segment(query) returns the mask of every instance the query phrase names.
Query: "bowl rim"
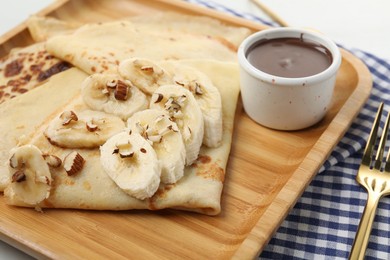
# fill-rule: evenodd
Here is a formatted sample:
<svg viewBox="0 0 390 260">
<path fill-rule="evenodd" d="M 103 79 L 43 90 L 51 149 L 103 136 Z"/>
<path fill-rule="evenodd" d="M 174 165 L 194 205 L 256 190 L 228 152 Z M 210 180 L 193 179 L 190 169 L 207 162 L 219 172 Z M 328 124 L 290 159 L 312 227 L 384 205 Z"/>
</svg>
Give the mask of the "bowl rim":
<svg viewBox="0 0 390 260">
<path fill-rule="evenodd" d="M 247 37 L 240 45 L 237 52 L 238 62 L 243 69 L 252 76 L 265 82 L 280 85 L 290 85 L 288 86 L 298 85 L 315 84 L 331 77 L 336 74 L 341 64 L 341 53 L 338 46 L 329 38 L 323 34 L 311 30 L 295 27 L 280 27 L 276 28 L 269 28 L 254 33 Z M 285 37 L 302 38 L 306 38 L 323 45 L 325 47 L 332 53 L 332 63 L 328 68 L 321 72 L 310 76 L 304 77 L 290 78 L 273 75 L 262 71 L 253 66 L 248 60 L 246 56 L 247 50 L 257 42 L 264 39 L 287 38 Z"/>
</svg>

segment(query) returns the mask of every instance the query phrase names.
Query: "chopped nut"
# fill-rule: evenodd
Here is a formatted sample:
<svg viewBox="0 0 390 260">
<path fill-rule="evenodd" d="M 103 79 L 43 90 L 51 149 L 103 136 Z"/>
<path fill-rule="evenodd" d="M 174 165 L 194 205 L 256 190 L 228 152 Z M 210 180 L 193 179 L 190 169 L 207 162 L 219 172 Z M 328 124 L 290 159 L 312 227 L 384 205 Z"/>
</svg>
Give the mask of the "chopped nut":
<svg viewBox="0 0 390 260">
<path fill-rule="evenodd" d="M 15 157 L 15 154 L 13 154 L 10 159 L 9 161 L 10 163 L 10 167 L 15 169 L 16 168 L 18 167 L 18 162 Z"/>
<path fill-rule="evenodd" d="M 173 112 L 173 117 L 176 118 L 180 119 L 184 117 L 184 115 L 181 110 L 178 110 Z"/>
<path fill-rule="evenodd" d="M 62 160 L 58 157 L 54 155 L 47 154 L 43 154 L 43 157 L 47 164 L 51 167 L 56 168 L 60 166 L 61 166 L 62 162 Z"/>
<path fill-rule="evenodd" d="M 129 87 L 122 81 L 118 80 L 118 82 L 115 90 L 114 93 L 115 98 L 118 100 L 124 101 L 128 99 L 129 89 Z"/>
<path fill-rule="evenodd" d="M 182 95 L 182 96 L 177 97 L 176 102 L 178 104 L 181 106 L 183 106 L 185 101 L 186 101 L 187 98 L 186 95 Z"/>
<path fill-rule="evenodd" d="M 134 151 L 132 149 L 132 144 L 131 146 L 130 142 L 126 142 L 128 143 L 116 144 L 116 148 L 117 147 L 114 151 L 113 154 L 120 154 L 118 155 L 122 158 L 128 158 L 133 157 L 134 153 Z"/>
<path fill-rule="evenodd" d="M 74 113 L 76 112 L 70 111 L 65 111 L 60 115 L 60 119 L 64 120 L 63 121 L 62 125 L 68 125 L 72 120 L 74 121 L 78 121 L 78 118 L 76 114 Z"/>
<path fill-rule="evenodd" d="M 35 181 L 38 182 L 43 183 L 49 185 L 51 185 L 51 181 L 49 177 L 45 176 L 40 176 L 36 177 Z"/>
<path fill-rule="evenodd" d="M 113 80 L 107 82 L 106 85 L 108 88 L 115 88 L 117 85 L 117 81 L 115 79 L 111 79 Z"/>
<path fill-rule="evenodd" d="M 176 84 L 184 87 L 185 85 L 186 84 L 177 80 L 175 82 Z"/>
<path fill-rule="evenodd" d="M 177 126 L 178 125 L 170 125 L 169 124 L 168 129 L 173 131 L 175 132 L 178 132 L 179 130 Z"/>
<path fill-rule="evenodd" d="M 84 159 L 78 152 L 74 151 L 73 151 L 66 156 L 64 160 L 63 166 L 69 177 L 76 174 L 81 171 L 84 165 L 85 161 Z"/>
<path fill-rule="evenodd" d="M 102 91 L 103 94 L 105 95 L 109 95 L 110 92 L 109 91 L 107 88 L 104 88 Z"/>
<path fill-rule="evenodd" d="M 121 158 L 129 158 L 133 157 L 134 153 L 135 152 L 128 150 L 124 150 L 126 151 L 119 151 L 119 154 Z"/>
<path fill-rule="evenodd" d="M 140 132 L 141 136 L 145 131 L 145 129 L 141 124 L 140 122 L 136 122 L 136 128 L 139 134 Z"/>
<path fill-rule="evenodd" d="M 149 137 L 148 135 L 148 140 L 149 140 L 154 143 L 157 142 L 161 142 L 162 138 L 162 136 L 160 135 L 150 135 Z"/>
<path fill-rule="evenodd" d="M 19 182 L 17 183 L 22 182 L 26 180 L 26 176 L 24 172 L 24 170 L 19 170 L 17 171 L 13 174 L 11 178 L 11 182 Z"/>
<path fill-rule="evenodd" d="M 89 132 L 94 132 L 98 130 L 98 125 L 94 124 L 93 120 L 86 122 L 86 127 Z"/>
<path fill-rule="evenodd" d="M 162 121 L 165 117 L 165 115 L 163 114 L 158 116 L 157 116 L 154 122 L 156 124 Z"/>
<path fill-rule="evenodd" d="M 141 69 L 142 71 L 152 73 L 154 72 L 154 70 L 153 66 L 142 66 Z"/>
<path fill-rule="evenodd" d="M 167 128 L 160 130 L 159 133 L 160 136 L 163 136 L 168 133 L 171 129 L 168 127 Z M 172 127 L 171 125 L 170 127 Z"/>
<path fill-rule="evenodd" d="M 162 101 L 163 97 L 163 95 L 159 93 L 155 93 L 153 94 L 158 96 L 157 97 L 155 101 L 154 102 L 154 103 L 158 103 Z"/>
<path fill-rule="evenodd" d="M 203 92 L 201 88 L 200 84 L 196 83 L 195 90 L 195 94 L 199 95 L 203 95 Z"/>
<path fill-rule="evenodd" d="M 173 100 L 171 103 L 170 109 L 171 108 L 174 110 L 181 109 L 182 106 L 181 105 L 177 100 Z"/>
<path fill-rule="evenodd" d="M 171 105 L 174 100 L 173 97 L 169 97 L 171 98 L 168 98 L 167 102 L 164 104 L 164 108 L 168 110 L 171 108 Z"/>
</svg>

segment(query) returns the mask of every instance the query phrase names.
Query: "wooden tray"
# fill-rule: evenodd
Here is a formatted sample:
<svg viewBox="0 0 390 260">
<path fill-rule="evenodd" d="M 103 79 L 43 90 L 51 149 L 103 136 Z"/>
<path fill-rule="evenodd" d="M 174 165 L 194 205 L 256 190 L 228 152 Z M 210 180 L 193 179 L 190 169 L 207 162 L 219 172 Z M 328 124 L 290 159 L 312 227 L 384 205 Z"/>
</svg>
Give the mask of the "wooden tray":
<svg viewBox="0 0 390 260">
<path fill-rule="evenodd" d="M 303 131 L 284 132 L 267 129 L 256 124 L 247 117 L 243 110 L 240 101 L 237 109 L 234 136 L 222 198 L 222 213 L 218 216 L 213 217 L 192 213 L 169 210 L 154 212 L 145 211 L 103 212 L 75 210 L 47 210 L 42 214 L 31 209 L 17 208 L 5 205 L 4 198 L 0 197 L 0 239 L 36 257 L 43 258 L 75 259 L 80 258 L 90 259 L 153 258 L 163 259 L 186 258 L 203 259 L 252 258 L 259 254 L 319 169 L 331 151 L 346 131 L 368 97 L 372 86 L 372 81 L 369 71 L 361 61 L 342 49 L 343 61 L 337 80 L 332 106 L 325 119 L 315 126 Z M 108 20 L 136 14 L 167 10 L 191 14 L 202 14 L 220 19 L 230 24 L 245 26 L 255 31 L 266 28 L 265 26 L 180 1 L 167 1 L 118 0 L 114 1 L 94 0 L 57 1 L 39 13 L 56 17 L 66 20 L 75 20 L 83 22 Z M 13 47 L 27 44 L 32 41 L 23 23 L 0 38 L 0 56 L 4 55 Z"/>
</svg>

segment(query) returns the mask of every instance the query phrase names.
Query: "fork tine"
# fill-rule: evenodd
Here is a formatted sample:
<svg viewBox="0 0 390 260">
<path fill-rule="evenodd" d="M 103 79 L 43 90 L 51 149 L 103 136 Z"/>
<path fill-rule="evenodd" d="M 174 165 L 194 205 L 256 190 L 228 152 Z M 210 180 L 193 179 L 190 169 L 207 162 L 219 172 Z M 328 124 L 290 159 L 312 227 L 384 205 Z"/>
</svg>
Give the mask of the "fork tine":
<svg viewBox="0 0 390 260">
<path fill-rule="evenodd" d="M 384 171 L 389 172 L 390 172 L 390 159 L 389 161 L 390 157 L 390 149 L 389 147 L 388 152 L 386 158 L 386 162 L 385 164 Z"/>
<path fill-rule="evenodd" d="M 380 141 L 378 147 L 377 153 L 375 159 L 375 166 L 374 166 L 377 170 L 381 170 L 381 166 L 382 166 L 384 150 L 386 145 L 388 132 L 389 127 L 389 123 L 390 117 L 389 118 L 390 113 L 388 113 L 387 116 L 386 120 L 382 133 Z"/>
<path fill-rule="evenodd" d="M 369 137 L 363 154 L 362 163 L 366 165 L 370 166 L 375 145 L 377 137 L 377 135 L 380 123 L 384 104 L 381 102 L 378 108 L 378 110 Z"/>
</svg>

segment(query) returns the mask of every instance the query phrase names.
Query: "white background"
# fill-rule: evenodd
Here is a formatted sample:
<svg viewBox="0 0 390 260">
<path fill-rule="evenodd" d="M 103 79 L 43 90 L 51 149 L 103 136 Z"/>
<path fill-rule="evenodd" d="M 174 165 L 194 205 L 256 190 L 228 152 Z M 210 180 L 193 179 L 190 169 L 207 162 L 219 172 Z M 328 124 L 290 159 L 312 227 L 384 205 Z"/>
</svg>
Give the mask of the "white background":
<svg viewBox="0 0 390 260">
<path fill-rule="evenodd" d="M 292 1 L 272 0 L 260 0 L 287 22 L 290 26 L 307 27 L 318 30 L 327 35 L 338 43 L 349 48 L 357 48 L 371 53 L 390 61 L 390 1 L 388 0 L 315 0 L 296 0 Z M 11 1 L 0 1 L 0 35 L 5 33 L 26 19 L 29 15 L 33 14 L 55 0 L 11 0 Z M 256 6 L 249 0 L 212 0 L 214 1 L 241 12 L 251 13 L 267 19 L 268 17 L 258 10 Z M 0 259 L 30 259 L 30 257 L 3 242 L 0 241 Z"/>
</svg>

